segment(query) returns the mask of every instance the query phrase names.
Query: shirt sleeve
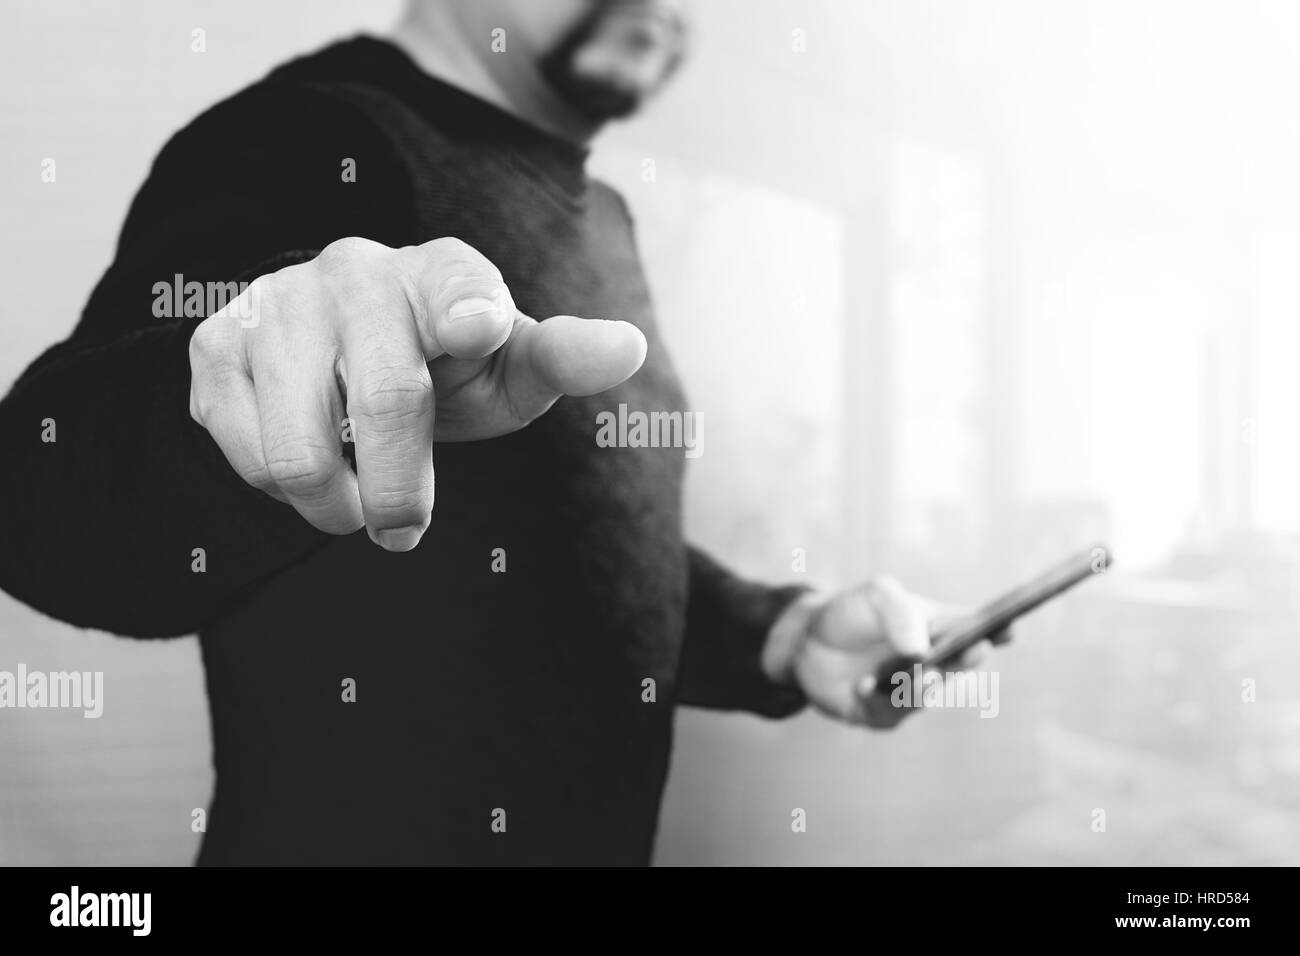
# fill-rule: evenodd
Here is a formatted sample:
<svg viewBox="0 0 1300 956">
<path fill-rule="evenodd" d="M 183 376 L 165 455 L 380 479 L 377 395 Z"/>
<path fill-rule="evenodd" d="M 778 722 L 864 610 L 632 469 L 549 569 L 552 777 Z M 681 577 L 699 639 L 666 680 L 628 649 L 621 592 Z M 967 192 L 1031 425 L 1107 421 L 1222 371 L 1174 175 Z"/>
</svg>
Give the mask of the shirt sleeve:
<svg viewBox="0 0 1300 956">
<path fill-rule="evenodd" d="M 768 717 L 785 717 L 800 711 L 808 701 L 796 686 L 775 684 L 763 672 L 759 658 L 771 626 L 791 602 L 810 589 L 800 586 L 771 587 L 738 578 L 697 548 L 689 548 L 689 586 L 686 617 L 686 636 L 678 677 L 678 700 L 684 704 L 715 709 L 744 710 Z"/>
<path fill-rule="evenodd" d="M 0 516 L 0 587 L 36 609 L 73 625 L 144 637 L 186 634 L 220 618 L 263 582 L 329 540 L 289 508 L 247 485 L 234 473 L 213 440 L 189 415 L 189 341 L 193 329 L 221 304 L 213 291 L 313 257 L 334 239 L 356 235 L 398 246 L 409 242 L 409 181 L 383 136 L 360 112 L 320 90 L 263 83 L 212 108 L 170 140 L 132 203 L 113 262 L 93 292 L 73 334 L 35 360 L 0 403 L 0 432 L 10 456 L 0 481 L 5 508 Z M 347 158 L 355 161 L 355 182 L 340 175 Z"/>
</svg>

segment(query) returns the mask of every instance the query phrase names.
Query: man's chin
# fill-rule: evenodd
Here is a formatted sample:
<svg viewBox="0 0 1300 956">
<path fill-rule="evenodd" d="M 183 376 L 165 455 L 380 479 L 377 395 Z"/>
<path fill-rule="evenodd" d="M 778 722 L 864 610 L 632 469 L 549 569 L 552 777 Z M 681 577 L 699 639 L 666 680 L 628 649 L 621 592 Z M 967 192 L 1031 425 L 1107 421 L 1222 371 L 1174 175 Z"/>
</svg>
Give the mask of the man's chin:
<svg viewBox="0 0 1300 956">
<path fill-rule="evenodd" d="M 649 33 L 638 40 L 625 29 L 618 29 L 618 19 L 635 16 L 639 8 L 635 3 L 624 7 L 603 3 L 569 31 L 540 62 L 541 73 L 547 82 L 576 112 L 595 122 L 624 118 L 636 112 L 674 73 L 683 56 L 681 19 L 674 20 L 672 28 Z M 649 48 L 641 48 L 637 43 L 649 43 Z"/>
<path fill-rule="evenodd" d="M 635 113 L 642 105 L 647 95 L 645 91 L 597 79 L 590 79 L 571 76 L 559 82 L 552 81 L 553 86 L 569 106 L 588 119 L 601 122 L 625 118 Z"/>
</svg>

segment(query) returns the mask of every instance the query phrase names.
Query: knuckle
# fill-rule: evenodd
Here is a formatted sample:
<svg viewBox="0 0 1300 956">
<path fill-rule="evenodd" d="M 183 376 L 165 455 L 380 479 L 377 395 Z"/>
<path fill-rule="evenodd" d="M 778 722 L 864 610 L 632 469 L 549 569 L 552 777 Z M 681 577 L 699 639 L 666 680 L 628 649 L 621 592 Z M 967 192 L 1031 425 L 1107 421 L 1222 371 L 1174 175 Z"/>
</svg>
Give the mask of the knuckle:
<svg viewBox="0 0 1300 956">
<path fill-rule="evenodd" d="M 288 266 L 275 272 L 261 275 L 254 279 L 248 286 L 246 290 L 251 302 L 259 304 L 266 301 L 274 301 L 274 297 L 283 293 L 286 287 L 297 285 L 298 277 L 302 275 L 304 264 L 297 264 L 292 266 Z"/>
<path fill-rule="evenodd" d="M 238 330 L 232 333 L 242 349 L 250 350 L 267 335 L 262 326 L 273 332 L 284 332 L 286 324 L 272 320 L 279 314 L 282 303 L 294 304 L 302 302 L 308 289 L 306 264 L 297 264 L 258 277 L 251 282 L 245 291 L 245 297 L 239 309 L 230 316 L 238 319 Z M 273 319 L 264 323 L 263 318 Z"/>
<path fill-rule="evenodd" d="M 213 422 L 225 396 L 226 383 L 230 380 L 230 373 L 225 366 L 217 365 L 213 367 L 203 368 L 193 374 L 188 398 L 189 412 L 194 421 L 208 429 Z"/>
<path fill-rule="evenodd" d="M 430 406 L 434 390 L 431 375 L 424 365 L 408 367 L 376 367 L 362 371 L 355 386 L 349 389 L 349 403 L 354 414 L 376 421 L 400 424 L 424 415 Z"/>
<path fill-rule="evenodd" d="M 499 311 L 505 303 L 513 306 L 513 300 L 505 283 L 500 277 L 465 271 L 450 271 L 439 277 L 436 289 L 436 295 L 439 302 L 446 306 L 459 299 L 474 297 L 486 298 L 495 302 Z M 504 310 L 499 312 L 503 317 L 507 314 Z"/>
<path fill-rule="evenodd" d="M 454 272 L 488 276 L 500 281 L 501 275 L 496 266 L 485 256 L 469 244 L 460 239 L 448 236 L 432 240 L 424 245 L 424 249 L 440 268 Z"/>
<path fill-rule="evenodd" d="M 296 263 L 273 272 L 264 274 L 256 278 L 249 286 L 249 291 L 264 301 L 273 301 L 281 297 L 291 297 L 297 292 L 309 273 L 310 263 Z"/>
<path fill-rule="evenodd" d="M 210 430 L 215 420 L 215 416 L 219 403 L 218 398 L 210 388 L 201 386 L 191 386 L 189 401 L 189 411 L 192 419 L 201 426 Z"/>
<path fill-rule="evenodd" d="M 314 262 L 327 272 L 345 272 L 355 267 L 358 262 L 372 259 L 388 249 L 383 244 L 357 236 L 350 236 L 335 240 L 324 247 Z"/>
<path fill-rule="evenodd" d="M 191 367 L 211 365 L 217 354 L 216 330 L 213 320 L 209 318 L 201 322 L 190 336 L 188 352 Z"/>
<path fill-rule="evenodd" d="M 292 495 L 308 498 L 318 497 L 325 493 L 331 484 L 337 456 L 333 451 L 313 441 L 283 442 L 268 451 L 266 459 L 266 474 L 270 482 Z"/>
<path fill-rule="evenodd" d="M 450 236 L 445 236 L 431 240 L 424 244 L 424 249 L 430 254 L 440 258 L 461 258 L 478 254 L 469 244 L 458 238 Z"/>
</svg>

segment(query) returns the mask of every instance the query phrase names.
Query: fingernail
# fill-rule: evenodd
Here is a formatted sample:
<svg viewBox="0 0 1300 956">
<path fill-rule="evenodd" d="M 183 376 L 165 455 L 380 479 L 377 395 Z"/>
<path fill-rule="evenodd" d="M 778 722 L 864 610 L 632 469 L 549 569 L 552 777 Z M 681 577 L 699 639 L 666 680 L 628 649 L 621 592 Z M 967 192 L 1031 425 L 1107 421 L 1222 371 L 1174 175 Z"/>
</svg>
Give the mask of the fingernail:
<svg viewBox="0 0 1300 956">
<path fill-rule="evenodd" d="M 417 526 L 410 526 L 397 529 L 385 529 L 377 531 L 368 531 L 372 541 L 390 552 L 406 552 L 415 548 L 421 540 L 423 533 L 423 529 Z"/>
<path fill-rule="evenodd" d="M 867 675 L 860 680 L 857 687 L 857 693 L 859 697 L 869 697 L 874 691 L 877 685 L 877 682 L 874 676 Z"/>
<path fill-rule="evenodd" d="M 457 301 L 448 308 L 448 321 L 456 321 L 497 312 L 499 307 L 497 300 L 480 297 L 468 297 Z"/>
</svg>

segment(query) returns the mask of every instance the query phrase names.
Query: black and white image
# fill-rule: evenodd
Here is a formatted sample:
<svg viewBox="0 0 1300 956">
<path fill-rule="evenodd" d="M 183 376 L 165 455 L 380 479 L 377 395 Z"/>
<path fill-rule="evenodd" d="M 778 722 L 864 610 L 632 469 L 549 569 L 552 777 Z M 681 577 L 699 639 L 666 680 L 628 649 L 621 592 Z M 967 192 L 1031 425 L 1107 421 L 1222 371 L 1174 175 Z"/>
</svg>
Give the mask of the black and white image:
<svg viewBox="0 0 1300 956">
<path fill-rule="evenodd" d="M 0 406 L 0 865 L 25 867 L 644 866 L 1274 867 L 1300 864 L 1300 450 L 1300 120 L 1300 8 L 1288 3 L 1029 0 L 432 0 L 103 4 L 22 0 L 0 13 L 0 285 L 4 290 Z M 53 923 L 82 911 L 69 883 Z"/>
</svg>

